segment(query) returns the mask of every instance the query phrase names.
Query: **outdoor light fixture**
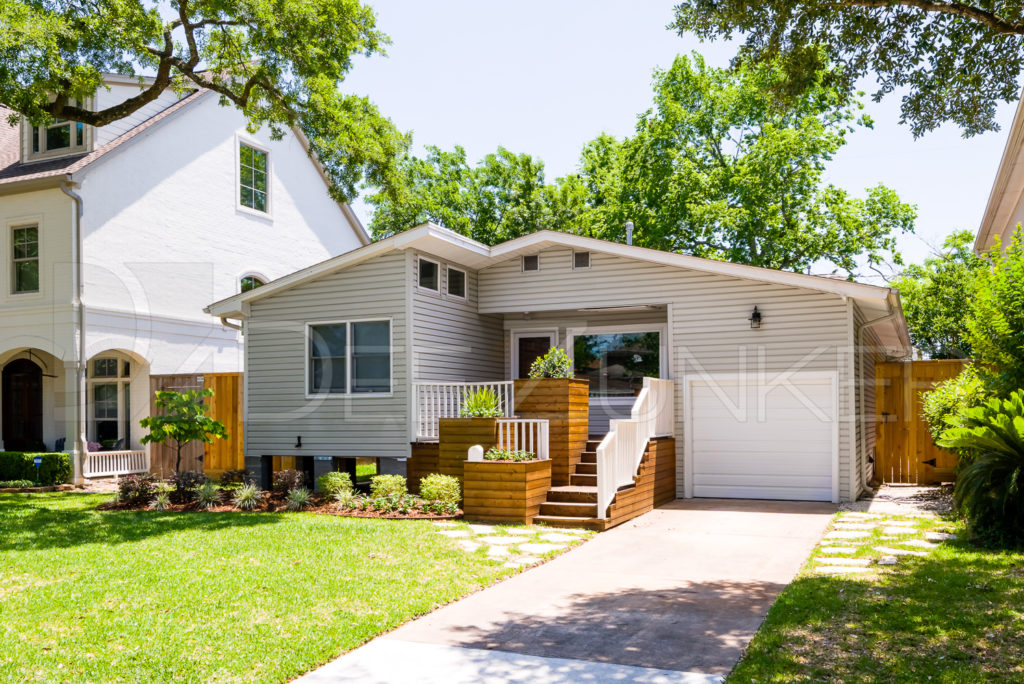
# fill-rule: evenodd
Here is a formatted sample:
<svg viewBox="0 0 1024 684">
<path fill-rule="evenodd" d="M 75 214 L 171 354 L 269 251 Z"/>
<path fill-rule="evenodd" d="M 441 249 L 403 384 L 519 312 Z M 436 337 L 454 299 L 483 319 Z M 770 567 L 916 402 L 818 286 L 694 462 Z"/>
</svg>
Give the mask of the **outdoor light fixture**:
<svg viewBox="0 0 1024 684">
<path fill-rule="evenodd" d="M 750 323 L 750 327 L 753 329 L 759 329 L 761 325 L 762 316 L 758 309 L 756 304 L 749 319 Z"/>
</svg>

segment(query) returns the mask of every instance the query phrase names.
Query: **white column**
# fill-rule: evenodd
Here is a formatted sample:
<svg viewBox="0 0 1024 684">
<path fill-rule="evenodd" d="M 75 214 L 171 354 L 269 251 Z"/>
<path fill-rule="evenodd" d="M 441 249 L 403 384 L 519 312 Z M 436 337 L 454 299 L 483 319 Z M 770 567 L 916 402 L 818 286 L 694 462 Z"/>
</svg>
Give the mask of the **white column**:
<svg viewBox="0 0 1024 684">
<path fill-rule="evenodd" d="M 65 448 L 71 455 L 73 466 L 73 484 L 82 484 L 84 480 L 82 473 L 83 460 L 87 449 L 85 430 L 85 389 L 84 374 L 75 362 L 64 362 L 65 397 L 64 415 L 65 433 Z"/>
</svg>

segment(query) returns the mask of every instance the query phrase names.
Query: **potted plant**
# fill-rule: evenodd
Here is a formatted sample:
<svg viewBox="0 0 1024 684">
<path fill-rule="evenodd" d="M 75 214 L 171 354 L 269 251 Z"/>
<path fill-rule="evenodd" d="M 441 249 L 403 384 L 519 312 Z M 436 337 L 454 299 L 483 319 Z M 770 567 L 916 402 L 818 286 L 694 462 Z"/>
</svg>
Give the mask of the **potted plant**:
<svg viewBox="0 0 1024 684">
<path fill-rule="evenodd" d="M 438 424 L 439 445 L 438 454 L 438 473 L 455 476 L 461 480 L 463 476 L 463 465 L 469 448 L 475 445 L 480 445 L 486 450 L 495 445 L 497 441 L 497 419 L 503 414 L 497 394 L 491 388 L 483 388 L 468 392 L 464 395 L 459 418 L 441 418 Z"/>
<path fill-rule="evenodd" d="M 569 477 L 588 440 L 589 400 L 589 380 L 574 378 L 572 363 L 564 350 L 553 346 L 546 354 L 535 360 L 531 367 L 528 378 L 516 380 L 514 386 L 516 415 L 525 418 L 547 419 L 549 423 L 549 452 L 552 463 L 552 481 L 554 486 L 564 486 L 569 484 Z"/>
<path fill-rule="evenodd" d="M 512 521 L 530 525 L 538 514 L 551 486 L 552 461 L 540 460 L 534 452 L 522 450 L 513 451 L 491 447 L 477 460 L 468 460 L 464 463 L 463 510 L 466 517 L 490 521 Z"/>
</svg>

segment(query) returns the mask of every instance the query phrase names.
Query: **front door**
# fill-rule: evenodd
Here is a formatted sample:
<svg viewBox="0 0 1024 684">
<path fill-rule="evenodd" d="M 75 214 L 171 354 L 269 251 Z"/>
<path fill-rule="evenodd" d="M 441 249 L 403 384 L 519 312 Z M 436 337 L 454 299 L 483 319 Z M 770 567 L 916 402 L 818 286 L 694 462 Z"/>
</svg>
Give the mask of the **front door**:
<svg viewBox="0 0 1024 684">
<path fill-rule="evenodd" d="M 530 368 L 536 359 L 546 354 L 555 344 L 553 333 L 518 333 L 514 335 L 515 355 L 513 370 L 515 379 L 528 377 Z"/>
<path fill-rule="evenodd" d="M 42 421 L 43 410 L 42 369 L 29 359 L 17 359 L 4 366 L 2 377 L 2 433 L 4 448 L 10 451 L 33 451 L 42 449 L 43 428 Z"/>
</svg>

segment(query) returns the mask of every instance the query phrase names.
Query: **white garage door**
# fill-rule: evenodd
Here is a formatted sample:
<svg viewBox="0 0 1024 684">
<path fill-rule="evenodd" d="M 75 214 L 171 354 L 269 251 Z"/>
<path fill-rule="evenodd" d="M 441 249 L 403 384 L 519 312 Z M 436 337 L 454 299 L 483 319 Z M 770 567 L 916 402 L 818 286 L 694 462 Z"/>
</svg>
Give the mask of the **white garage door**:
<svg viewBox="0 0 1024 684">
<path fill-rule="evenodd" d="M 712 497 L 805 500 L 833 500 L 833 469 L 837 451 L 837 413 L 834 375 L 805 373 L 788 376 L 787 381 L 759 386 L 754 380 L 730 378 L 692 379 L 688 385 L 687 447 L 691 455 L 692 495 L 698 497 Z"/>
</svg>

